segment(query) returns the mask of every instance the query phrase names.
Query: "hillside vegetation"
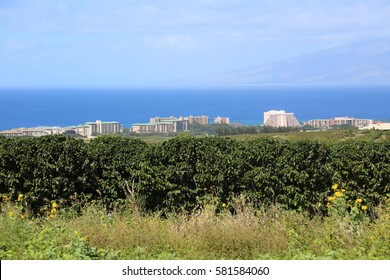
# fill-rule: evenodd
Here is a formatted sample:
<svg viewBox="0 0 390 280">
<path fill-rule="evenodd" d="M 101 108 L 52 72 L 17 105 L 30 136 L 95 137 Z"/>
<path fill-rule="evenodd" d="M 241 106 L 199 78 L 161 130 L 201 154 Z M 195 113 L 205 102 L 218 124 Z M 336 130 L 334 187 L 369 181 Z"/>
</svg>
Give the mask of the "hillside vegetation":
<svg viewBox="0 0 390 280">
<path fill-rule="evenodd" d="M 88 142 L 63 136 L 53 136 L 28 139 L 0 139 L 0 193 L 7 194 L 14 201 L 21 193 L 31 213 L 36 215 L 50 201 L 55 201 L 62 207 L 69 207 L 78 203 L 94 200 L 100 201 L 110 208 L 120 205 L 129 196 L 133 196 L 145 211 L 161 211 L 165 213 L 182 210 L 191 211 L 203 206 L 205 201 L 216 198 L 219 202 L 229 204 L 231 198 L 240 195 L 265 206 L 279 204 L 289 209 L 301 209 L 313 213 L 319 211 L 326 213 L 327 210 L 323 203 L 330 194 L 329 186 L 336 183 L 340 185 L 350 193 L 353 199 L 364 197 L 369 206 L 377 206 L 390 190 L 390 142 L 346 141 L 328 144 L 309 140 L 284 140 L 265 138 L 243 141 L 237 141 L 230 138 L 212 137 L 199 138 L 189 137 L 178 137 L 155 145 L 147 144 L 141 140 L 107 136 L 99 137 Z M 318 210 L 314 205 L 322 201 L 322 205 Z"/>
<path fill-rule="evenodd" d="M 194 258 L 199 259 L 216 258 L 274 258 L 278 259 L 307 258 L 390 258 L 389 208 L 390 178 L 390 142 L 354 140 L 323 142 L 308 140 L 283 140 L 270 137 L 239 141 L 230 138 L 181 136 L 158 144 L 147 144 L 142 140 L 108 136 L 99 137 L 88 142 L 63 136 L 51 136 L 29 139 L 0 139 L 0 153 L 1 233 L 0 252 L 1 258 L 45 259 L 60 258 L 82 259 L 87 258 Z"/>
</svg>

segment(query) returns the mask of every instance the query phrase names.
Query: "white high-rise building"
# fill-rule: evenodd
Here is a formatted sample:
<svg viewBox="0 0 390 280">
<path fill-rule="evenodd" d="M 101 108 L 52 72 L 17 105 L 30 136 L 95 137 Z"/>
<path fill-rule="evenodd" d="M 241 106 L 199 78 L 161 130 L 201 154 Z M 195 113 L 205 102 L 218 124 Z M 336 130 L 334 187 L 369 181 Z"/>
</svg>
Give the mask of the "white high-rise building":
<svg viewBox="0 0 390 280">
<path fill-rule="evenodd" d="M 294 113 L 287 113 L 283 110 L 270 110 L 272 111 L 264 112 L 264 126 L 277 127 L 299 127 L 301 126 L 297 120 L 294 115 Z"/>
<path fill-rule="evenodd" d="M 119 133 L 123 131 L 121 124 L 118 122 L 103 122 L 100 120 L 95 121 L 97 122 L 88 122 L 75 128 L 76 133 L 77 133 L 84 136 L 90 137 L 94 135 L 105 134 Z"/>
</svg>

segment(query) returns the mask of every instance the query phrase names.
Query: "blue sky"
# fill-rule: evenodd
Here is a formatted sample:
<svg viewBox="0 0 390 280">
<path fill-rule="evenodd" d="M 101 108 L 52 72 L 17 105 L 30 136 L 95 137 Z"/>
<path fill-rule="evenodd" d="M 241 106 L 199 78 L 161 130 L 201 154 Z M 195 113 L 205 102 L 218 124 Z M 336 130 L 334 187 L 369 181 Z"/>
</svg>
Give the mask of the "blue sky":
<svg viewBox="0 0 390 280">
<path fill-rule="evenodd" d="M 174 84 L 179 80 L 216 74 L 227 71 L 247 68 L 360 40 L 369 40 L 379 37 L 390 36 L 390 0 L 326 0 L 159 0 L 0 0 L 0 87 L 141 87 Z"/>
</svg>

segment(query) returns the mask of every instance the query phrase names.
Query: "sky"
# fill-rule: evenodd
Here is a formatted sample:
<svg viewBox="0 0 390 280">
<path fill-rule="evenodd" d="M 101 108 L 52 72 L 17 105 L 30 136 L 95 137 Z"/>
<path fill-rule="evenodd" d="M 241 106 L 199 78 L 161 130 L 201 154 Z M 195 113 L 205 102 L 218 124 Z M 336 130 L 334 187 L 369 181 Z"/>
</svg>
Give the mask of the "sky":
<svg viewBox="0 0 390 280">
<path fill-rule="evenodd" d="M 384 0 L 231 0 L 15 0 L 0 0 L 0 87 L 152 87 L 162 85 L 175 85 L 179 81 L 253 67 L 357 41 L 390 36 L 390 0 Z"/>
</svg>

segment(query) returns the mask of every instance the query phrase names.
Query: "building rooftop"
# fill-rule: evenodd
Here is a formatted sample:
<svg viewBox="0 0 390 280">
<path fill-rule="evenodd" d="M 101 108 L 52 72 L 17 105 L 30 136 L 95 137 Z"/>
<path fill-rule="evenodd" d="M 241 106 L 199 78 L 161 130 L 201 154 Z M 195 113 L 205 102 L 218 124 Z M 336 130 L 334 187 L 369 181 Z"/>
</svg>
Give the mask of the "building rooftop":
<svg viewBox="0 0 390 280">
<path fill-rule="evenodd" d="M 275 114 L 286 114 L 286 111 L 284 110 L 271 110 L 264 113 Z"/>
<path fill-rule="evenodd" d="M 141 123 L 137 123 L 133 124 L 133 126 L 148 125 L 155 125 L 164 124 L 168 124 L 174 122 L 173 119 L 172 121 L 156 122 Z"/>
<path fill-rule="evenodd" d="M 119 122 L 113 121 L 110 121 L 106 122 L 101 122 L 101 124 L 119 124 Z M 98 123 L 96 122 L 88 122 L 84 123 L 84 125 L 93 125 Z"/>
</svg>

